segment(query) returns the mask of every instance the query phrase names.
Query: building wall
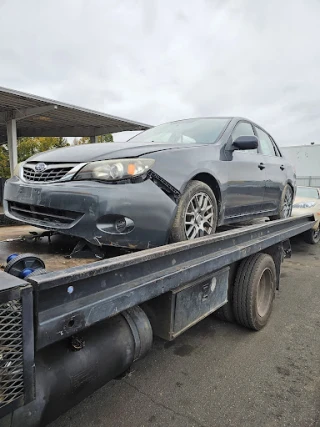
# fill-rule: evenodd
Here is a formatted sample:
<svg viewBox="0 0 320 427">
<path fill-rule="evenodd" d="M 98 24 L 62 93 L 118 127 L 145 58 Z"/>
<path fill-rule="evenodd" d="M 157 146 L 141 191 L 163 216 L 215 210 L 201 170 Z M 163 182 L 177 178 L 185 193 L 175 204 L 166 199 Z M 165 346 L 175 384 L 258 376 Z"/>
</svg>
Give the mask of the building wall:
<svg viewBox="0 0 320 427">
<path fill-rule="evenodd" d="M 286 158 L 296 167 L 296 171 L 297 177 L 318 177 L 320 180 L 320 145 L 306 145 L 302 146 L 281 147 L 281 151 Z"/>
</svg>

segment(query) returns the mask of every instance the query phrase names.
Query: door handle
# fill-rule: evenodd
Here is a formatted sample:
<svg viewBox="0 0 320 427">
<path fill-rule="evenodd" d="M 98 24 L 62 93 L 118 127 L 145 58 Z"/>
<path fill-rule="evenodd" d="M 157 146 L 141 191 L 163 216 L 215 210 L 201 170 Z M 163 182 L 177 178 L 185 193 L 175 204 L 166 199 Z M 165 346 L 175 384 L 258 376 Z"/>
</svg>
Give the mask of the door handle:
<svg viewBox="0 0 320 427">
<path fill-rule="evenodd" d="M 258 166 L 260 170 L 263 170 L 265 167 L 266 166 L 262 163 L 261 162 Z"/>
<path fill-rule="evenodd" d="M 282 171 L 285 169 L 284 165 L 281 165 L 280 168 Z"/>
</svg>

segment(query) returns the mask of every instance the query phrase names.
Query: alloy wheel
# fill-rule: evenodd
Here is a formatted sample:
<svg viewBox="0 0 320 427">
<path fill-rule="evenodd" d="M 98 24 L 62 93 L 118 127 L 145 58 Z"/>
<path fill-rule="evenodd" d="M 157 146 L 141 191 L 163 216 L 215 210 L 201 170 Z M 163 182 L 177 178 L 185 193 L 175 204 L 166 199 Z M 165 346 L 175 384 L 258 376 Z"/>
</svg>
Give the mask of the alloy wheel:
<svg viewBox="0 0 320 427">
<path fill-rule="evenodd" d="M 282 208 L 282 212 L 283 212 L 282 218 L 288 218 L 291 216 L 292 210 L 293 200 L 293 196 L 292 192 L 290 188 L 287 188 L 286 190 Z"/>
<path fill-rule="evenodd" d="M 185 223 L 185 233 L 188 240 L 203 236 L 212 234 L 213 226 L 215 218 L 215 212 L 213 203 L 211 199 L 205 192 L 200 192 L 195 194 L 189 202 L 186 209 L 185 218 L 184 225 Z"/>
</svg>

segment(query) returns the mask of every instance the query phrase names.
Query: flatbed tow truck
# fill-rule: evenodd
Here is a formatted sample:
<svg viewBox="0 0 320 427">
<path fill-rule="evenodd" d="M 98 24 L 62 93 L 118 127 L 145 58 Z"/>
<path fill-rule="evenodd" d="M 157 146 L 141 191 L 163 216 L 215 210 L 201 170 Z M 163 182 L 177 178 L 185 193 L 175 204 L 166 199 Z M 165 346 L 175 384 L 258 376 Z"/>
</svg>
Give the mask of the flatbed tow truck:
<svg viewBox="0 0 320 427">
<path fill-rule="evenodd" d="M 205 317 L 215 312 L 225 320 L 234 321 L 250 329 L 259 330 L 266 324 L 271 313 L 275 291 L 279 288 L 280 270 L 283 259 L 290 256 L 290 238 L 310 230 L 316 224 L 312 215 L 233 227 L 211 236 L 137 252 L 127 253 L 112 247 L 107 258 L 94 262 L 89 258 L 66 258 L 75 242 L 58 235 L 52 237 L 51 244 L 39 238 L 28 226 L 0 228 L 0 257 L 4 271 L 0 273 L 0 427 L 42 426 L 47 424 L 110 380 L 125 375 L 136 360 L 144 356 L 152 346 L 153 335 L 172 340 Z M 20 235 L 30 233 L 29 238 L 21 240 Z"/>
</svg>

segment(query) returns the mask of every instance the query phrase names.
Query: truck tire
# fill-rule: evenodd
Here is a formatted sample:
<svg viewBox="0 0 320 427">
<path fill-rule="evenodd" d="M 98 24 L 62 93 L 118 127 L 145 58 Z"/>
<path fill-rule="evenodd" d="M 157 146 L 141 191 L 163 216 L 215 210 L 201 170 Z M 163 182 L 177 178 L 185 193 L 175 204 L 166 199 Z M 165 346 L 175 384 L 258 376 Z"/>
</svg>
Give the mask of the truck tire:
<svg viewBox="0 0 320 427">
<path fill-rule="evenodd" d="M 274 220 L 283 219 L 291 217 L 293 205 L 293 195 L 294 197 L 293 191 L 290 185 L 288 183 L 284 188 L 282 193 L 280 205 L 280 210 L 278 214 L 273 216 L 269 216 L 270 220 Z"/>
<path fill-rule="evenodd" d="M 169 241 L 172 243 L 188 240 L 212 234 L 214 234 L 216 229 L 218 218 L 218 210 L 216 198 L 211 188 L 202 181 L 190 181 L 180 199 L 174 221 L 170 233 Z"/>
<path fill-rule="evenodd" d="M 231 323 L 235 322 L 235 318 L 233 310 L 233 296 L 235 279 L 239 262 L 232 264 L 230 267 L 228 283 L 228 302 L 217 310 L 214 314 L 219 319 L 226 322 L 231 322 Z"/>
<path fill-rule="evenodd" d="M 236 322 L 246 327 L 257 331 L 263 328 L 266 324 L 271 314 L 275 295 L 276 285 L 276 271 L 274 261 L 270 255 L 262 253 L 258 253 L 249 257 L 242 261 L 238 269 L 235 281 L 233 300 L 233 308 Z"/>
<path fill-rule="evenodd" d="M 315 229 L 307 230 L 304 234 L 303 232 L 303 237 L 306 243 L 315 245 L 315 244 L 319 243 L 320 239 L 320 226 L 318 229 L 314 230 Z"/>
</svg>

